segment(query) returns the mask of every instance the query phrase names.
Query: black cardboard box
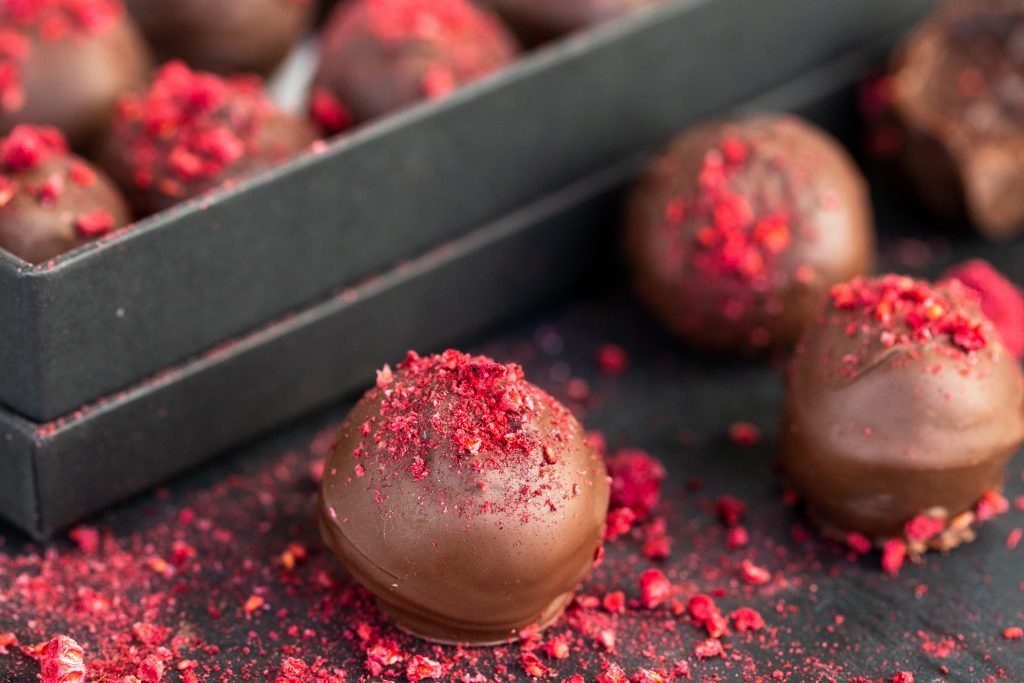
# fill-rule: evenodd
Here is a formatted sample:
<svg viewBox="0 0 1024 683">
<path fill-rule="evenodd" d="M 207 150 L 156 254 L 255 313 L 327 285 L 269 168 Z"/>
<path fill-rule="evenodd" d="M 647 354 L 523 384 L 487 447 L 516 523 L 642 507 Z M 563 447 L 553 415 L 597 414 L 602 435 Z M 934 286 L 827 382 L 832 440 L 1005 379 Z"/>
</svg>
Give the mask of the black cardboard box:
<svg viewBox="0 0 1024 683">
<path fill-rule="evenodd" d="M 332 291 L 459 236 L 530 201 L 659 142 L 686 123 L 733 106 L 876 35 L 903 28 L 931 5 L 933 0 L 863 0 L 835 3 L 818 0 L 677 0 L 543 48 L 495 76 L 461 90 L 446 99 L 414 107 L 332 142 L 322 153 L 310 155 L 216 195 L 191 202 L 42 266 L 32 267 L 0 253 L 0 405 L 35 421 L 53 420 L 218 343 L 321 299 Z"/>
</svg>

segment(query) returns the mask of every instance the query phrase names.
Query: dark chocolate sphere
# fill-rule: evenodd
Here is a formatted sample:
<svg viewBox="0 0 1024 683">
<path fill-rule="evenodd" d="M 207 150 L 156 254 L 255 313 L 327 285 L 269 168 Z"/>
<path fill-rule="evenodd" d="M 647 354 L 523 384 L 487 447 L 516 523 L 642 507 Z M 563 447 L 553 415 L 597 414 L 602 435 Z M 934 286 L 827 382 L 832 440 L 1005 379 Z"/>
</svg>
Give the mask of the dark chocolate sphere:
<svg viewBox="0 0 1024 683">
<path fill-rule="evenodd" d="M 826 133 L 790 115 L 707 123 L 686 131 L 654 162 L 632 192 L 625 227 L 625 242 L 638 294 L 670 329 L 693 346 L 717 352 L 746 354 L 772 347 L 791 347 L 831 285 L 867 271 L 873 263 L 874 233 L 866 183 L 847 154 Z"/>
<path fill-rule="evenodd" d="M 336 132 L 349 124 L 366 121 L 425 99 L 443 96 L 461 85 L 491 73 L 512 61 L 518 52 L 514 40 L 495 16 L 465 0 L 354 0 L 338 5 L 329 19 L 323 35 L 321 60 L 314 80 L 311 107 L 312 114 L 328 132 Z"/>
<path fill-rule="evenodd" d="M 181 62 L 170 62 L 162 68 L 147 93 L 140 95 L 126 95 L 121 100 L 110 132 L 102 147 L 99 160 L 125 191 L 138 215 L 148 215 L 215 188 L 227 181 L 245 177 L 279 164 L 298 154 L 314 141 L 316 134 L 309 122 L 279 110 L 266 96 L 258 78 L 254 76 L 221 77 L 192 71 Z"/>
<path fill-rule="evenodd" d="M 973 0 L 946 3 L 915 31 L 895 57 L 888 89 L 893 114 L 903 134 L 902 164 L 924 202 L 941 217 L 956 220 L 967 219 L 988 236 L 1002 239 L 1024 231 L 1024 133 L 1024 5 L 1016 0 Z"/>
<path fill-rule="evenodd" d="M 71 144 L 78 149 L 90 146 L 104 130 L 114 112 L 116 100 L 122 92 L 143 86 L 151 68 L 149 53 L 138 31 L 127 17 L 120 0 L 26 0 L 0 3 L 0 133 L 6 134 L 17 124 L 50 125 L 60 128 Z"/>
<path fill-rule="evenodd" d="M 657 4 L 663 0 L 490 0 L 488 4 L 505 20 L 522 39 L 529 44 L 541 43 L 587 27 L 599 24 L 640 8 Z"/>
<path fill-rule="evenodd" d="M 181 59 L 193 68 L 223 74 L 251 72 L 265 75 L 273 71 L 309 29 L 316 14 L 317 0 L 126 0 L 127 7 L 160 59 Z"/>
<path fill-rule="evenodd" d="M 41 263 L 125 225 L 130 221 L 127 204 L 111 180 L 87 162 L 69 153 L 63 135 L 56 128 L 21 125 L 0 142 L 0 247 L 29 263 Z"/>
<path fill-rule="evenodd" d="M 421 357 L 413 353 L 392 372 L 387 366 L 378 375 L 377 386 L 366 393 L 347 417 L 325 469 L 320 506 L 322 536 L 351 574 L 377 596 L 381 609 L 406 630 L 439 642 L 494 643 L 516 638 L 519 629 L 531 625 L 546 626 L 559 616 L 592 565 L 600 545 L 609 496 L 607 473 L 601 456 L 586 442 L 581 424 L 557 401 L 524 380 L 520 367 L 448 350 L 440 355 Z"/>
<path fill-rule="evenodd" d="M 835 286 L 798 345 L 787 374 L 784 418 L 780 437 L 784 469 L 790 481 L 827 534 L 841 539 L 854 532 L 879 545 L 894 539 L 904 541 L 913 555 L 932 547 L 947 549 L 972 538 L 978 502 L 1002 488 L 1006 463 L 1024 440 L 1024 387 L 1020 368 L 980 309 L 975 293 L 956 280 L 935 286 L 900 275 L 855 280 Z"/>
</svg>

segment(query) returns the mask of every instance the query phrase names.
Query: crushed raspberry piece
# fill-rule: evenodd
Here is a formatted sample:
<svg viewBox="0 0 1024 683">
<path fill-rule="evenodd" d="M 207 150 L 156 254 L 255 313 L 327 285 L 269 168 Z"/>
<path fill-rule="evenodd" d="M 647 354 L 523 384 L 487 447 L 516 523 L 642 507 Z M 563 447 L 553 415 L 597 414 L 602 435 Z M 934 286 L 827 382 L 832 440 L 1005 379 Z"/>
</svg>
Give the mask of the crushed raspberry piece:
<svg viewBox="0 0 1024 683">
<path fill-rule="evenodd" d="M 866 554 L 870 552 L 872 548 L 872 543 L 866 536 L 858 532 L 850 532 L 845 536 L 846 545 L 857 554 Z"/>
<path fill-rule="evenodd" d="M 662 604 L 671 598 L 673 593 L 673 587 L 667 578 L 660 570 L 651 569 L 646 571 L 640 576 L 641 604 L 645 609 L 652 609 Z"/>
<path fill-rule="evenodd" d="M 980 296 L 982 310 L 994 325 L 1008 351 L 1018 359 L 1024 357 L 1024 296 L 1019 288 L 1007 279 L 985 260 L 975 259 L 966 262 L 946 272 L 941 281 L 957 280 L 976 292 Z"/>
<path fill-rule="evenodd" d="M 740 575 L 743 580 L 749 584 L 754 585 L 762 585 L 771 581 L 771 573 L 763 567 L 759 566 L 748 560 L 744 560 L 741 565 Z"/>
<path fill-rule="evenodd" d="M 746 503 L 734 497 L 727 495 L 723 495 L 718 498 L 715 503 L 717 514 L 723 523 L 728 527 L 736 527 L 740 525 L 746 512 Z"/>
<path fill-rule="evenodd" d="M 621 591 L 616 591 L 606 594 L 602 600 L 602 606 L 609 612 L 613 614 L 621 614 L 625 612 L 626 605 L 625 594 Z"/>
<path fill-rule="evenodd" d="M 95 171 L 85 164 L 79 161 L 73 161 L 69 168 L 69 177 L 72 182 L 83 187 L 91 187 L 95 185 L 98 178 Z"/>
<path fill-rule="evenodd" d="M 757 445 L 761 439 L 761 434 L 760 430 L 756 425 L 746 422 L 734 422 L 729 428 L 729 438 L 734 444 L 742 446 L 750 446 Z"/>
<path fill-rule="evenodd" d="M 883 547 L 882 556 L 882 566 L 884 571 L 893 577 L 898 575 L 906 559 L 907 553 L 907 548 L 905 542 L 899 539 L 893 539 L 886 542 Z"/>
<path fill-rule="evenodd" d="M 255 595 L 251 595 L 246 601 L 243 606 L 243 612 L 249 616 L 264 606 L 265 600 L 261 596 Z"/>
<path fill-rule="evenodd" d="M 1015 640 L 1019 639 L 1024 638 L 1024 630 L 1020 627 L 1007 627 L 1003 632 L 1003 637 L 1008 640 Z"/>
<path fill-rule="evenodd" d="M 409 661 L 406 667 L 406 679 L 412 683 L 423 680 L 430 679 L 440 679 L 443 675 L 443 669 L 439 662 L 420 655 L 414 655 Z"/>
<path fill-rule="evenodd" d="M 60 635 L 46 644 L 42 651 L 40 662 L 42 683 L 84 683 L 86 674 L 83 650 L 76 641 L 67 636 Z"/>
<path fill-rule="evenodd" d="M 90 554 L 96 553 L 99 549 L 100 543 L 100 535 L 98 530 L 92 527 L 82 526 L 77 526 L 67 533 L 69 537 L 83 552 Z"/>
<path fill-rule="evenodd" d="M 315 88 L 312 93 L 310 101 L 310 114 L 314 121 L 327 133 L 334 134 L 346 130 L 352 126 L 353 120 L 350 112 L 340 100 L 331 92 L 323 88 Z"/>
<path fill-rule="evenodd" d="M 55 128 L 41 126 L 17 125 L 0 144 L 0 162 L 7 171 L 18 173 L 36 168 L 52 156 L 66 155 L 68 151 L 63 135 Z"/>
<path fill-rule="evenodd" d="M 920 542 L 925 542 L 941 534 L 946 529 L 946 524 L 944 520 L 926 516 L 927 515 L 918 515 L 906 523 L 904 530 L 906 537 L 909 541 Z"/>
<path fill-rule="evenodd" d="M 163 662 L 156 655 L 150 655 L 143 660 L 140 664 L 136 675 L 142 683 L 160 683 L 163 677 L 165 669 Z"/>
<path fill-rule="evenodd" d="M 75 219 L 75 227 L 78 232 L 87 237 L 98 237 L 109 233 L 115 227 L 115 220 L 112 214 L 108 211 L 104 209 L 97 209 L 95 210 L 81 214 Z"/>
<path fill-rule="evenodd" d="M 765 624 L 764 620 L 760 614 L 754 609 L 747 607 L 742 607 L 733 611 L 729 616 L 737 632 L 754 631 L 758 631 L 764 628 Z"/>
<path fill-rule="evenodd" d="M 725 653 L 721 641 L 710 637 L 709 639 L 702 641 L 695 646 L 694 651 L 695 656 L 701 659 L 707 659 L 717 657 L 724 657 Z"/>
<path fill-rule="evenodd" d="M 630 679 L 631 683 L 665 683 L 667 678 L 658 672 L 644 668 L 639 668 L 632 678 Z"/>
<path fill-rule="evenodd" d="M 608 376 L 619 376 L 623 374 L 628 370 L 629 360 L 627 353 L 622 347 L 614 344 L 604 344 L 598 348 L 596 357 L 598 366 L 601 372 Z"/>
<path fill-rule="evenodd" d="M 987 491 L 977 503 L 975 509 L 975 514 L 978 522 L 983 522 L 988 521 L 999 515 L 1006 513 L 1009 509 L 1009 503 L 1007 499 L 999 493 L 995 491 Z"/>
<path fill-rule="evenodd" d="M 1018 527 L 1011 530 L 1007 536 L 1006 547 L 1011 550 L 1016 549 L 1020 542 L 1024 536 L 1024 529 Z"/>
<path fill-rule="evenodd" d="M 541 661 L 537 655 L 531 652 L 526 652 L 520 655 L 520 665 L 523 671 L 527 676 L 536 677 L 542 677 L 546 676 L 549 670 Z"/>
<path fill-rule="evenodd" d="M 912 672 L 908 672 L 900 672 L 895 675 L 892 680 L 892 683 L 915 683 L 915 678 Z"/>
<path fill-rule="evenodd" d="M 660 461 L 644 451 L 632 448 L 627 448 L 618 451 L 605 461 L 612 479 L 611 490 L 611 506 L 616 507 L 624 507 L 630 509 L 635 513 L 636 519 L 645 519 L 657 504 L 660 497 L 661 486 L 667 475 Z"/>
<path fill-rule="evenodd" d="M 746 529 L 741 526 L 736 526 L 728 529 L 726 536 L 726 544 L 729 549 L 738 549 L 746 547 L 749 543 L 749 535 Z"/>
</svg>

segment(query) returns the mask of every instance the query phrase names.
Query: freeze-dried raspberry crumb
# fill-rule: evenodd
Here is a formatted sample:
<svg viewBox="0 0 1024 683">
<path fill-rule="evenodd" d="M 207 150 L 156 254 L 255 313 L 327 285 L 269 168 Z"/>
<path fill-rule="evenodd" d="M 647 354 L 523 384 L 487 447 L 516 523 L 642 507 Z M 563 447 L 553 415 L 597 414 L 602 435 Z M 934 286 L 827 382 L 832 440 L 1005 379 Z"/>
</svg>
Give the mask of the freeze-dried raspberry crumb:
<svg viewBox="0 0 1024 683">
<path fill-rule="evenodd" d="M 939 535 L 945 531 L 946 525 L 945 520 L 924 515 L 918 515 L 905 524 L 904 531 L 906 538 L 910 541 L 925 542 Z"/>
<path fill-rule="evenodd" d="M 611 490 L 611 507 L 629 507 L 635 514 L 637 519 L 645 519 L 658 502 L 662 485 L 667 475 L 661 462 L 643 450 L 632 448 L 626 448 L 618 451 L 605 461 L 612 479 Z"/>
<path fill-rule="evenodd" d="M 313 120 L 328 134 L 333 134 L 341 132 L 351 127 L 353 122 L 352 115 L 348 109 L 333 93 L 326 89 L 318 87 L 313 90 L 310 101 L 310 114 Z"/>
<path fill-rule="evenodd" d="M 627 371 L 629 362 L 628 354 L 622 347 L 614 344 L 604 344 L 598 348 L 597 355 L 597 363 L 600 370 L 603 374 L 610 376 L 618 376 L 623 374 Z"/>
<path fill-rule="evenodd" d="M 765 625 L 764 620 L 760 613 L 753 609 L 748 607 L 741 607 L 734 611 L 729 615 L 734 627 L 738 632 L 751 631 L 757 631 L 763 629 Z"/>
<path fill-rule="evenodd" d="M 944 273 L 943 280 L 956 279 L 980 295 L 982 310 L 993 323 L 1008 351 L 1018 359 L 1024 356 L 1024 296 L 1017 287 L 986 261 L 974 258 Z"/>
<path fill-rule="evenodd" d="M 1007 627 L 1003 632 L 1003 637 L 1008 640 L 1012 640 L 1021 639 L 1024 635 L 1024 630 L 1020 627 Z"/>
<path fill-rule="evenodd" d="M 96 553 L 99 549 L 100 543 L 100 534 L 95 528 L 84 526 L 79 526 L 70 530 L 68 533 L 69 538 L 84 552 L 88 554 Z"/>
<path fill-rule="evenodd" d="M 84 683 L 86 672 L 84 661 L 84 651 L 76 641 L 65 635 L 59 635 L 43 647 L 40 661 L 41 673 L 41 683 Z"/>
<path fill-rule="evenodd" d="M 870 552 L 872 548 L 872 543 L 866 536 L 858 532 L 849 532 L 846 536 L 845 540 L 847 546 L 857 554 L 866 554 Z"/>
<path fill-rule="evenodd" d="M 757 445 L 761 439 L 761 430 L 755 425 L 748 422 L 733 422 L 729 428 L 729 438 L 734 444 L 742 446 L 750 446 Z"/>
<path fill-rule="evenodd" d="M 520 655 L 520 665 L 523 671 L 527 676 L 534 677 L 542 677 L 546 676 L 549 670 L 541 661 L 539 657 L 532 652 L 525 652 Z"/>
<path fill-rule="evenodd" d="M 898 539 L 893 539 L 886 542 L 883 547 L 882 556 L 882 566 L 884 571 L 892 576 L 898 575 L 906 559 L 907 553 L 906 543 L 902 540 Z"/>
<path fill-rule="evenodd" d="M 419 655 L 414 655 L 409 661 L 406 667 L 406 679 L 412 683 L 427 679 L 440 679 L 443 675 L 443 669 L 441 665 L 438 661 Z"/>
<path fill-rule="evenodd" d="M 724 649 L 720 640 L 710 638 L 697 644 L 694 649 L 694 653 L 698 658 L 705 659 L 717 657 L 724 657 Z"/>
<path fill-rule="evenodd" d="M 136 675 L 142 683 L 160 683 L 163 677 L 165 669 L 164 664 L 156 655 L 150 655 L 141 662 L 136 673 Z"/>
<path fill-rule="evenodd" d="M 81 214 L 75 219 L 75 227 L 79 233 L 87 237 L 98 237 L 109 233 L 115 226 L 115 219 L 109 210 L 102 209 L 98 209 Z"/>
<path fill-rule="evenodd" d="M 892 680 L 892 683 L 915 683 L 915 678 L 912 672 L 904 671 L 905 672 L 900 672 L 895 675 Z"/>
<path fill-rule="evenodd" d="M 604 536 L 605 540 L 611 541 L 627 533 L 631 530 L 636 519 L 636 515 L 631 508 L 625 507 L 612 509 L 608 514 L 606 520 Z"/>
<path fill-rule="evenodd" d="M 715 503 L 717 515 L 724 524 L 728 527 L 736 527 L 740 525 L 746 512 L 746 503 L 732 496 L 724 495 L 718 498 Z"/>
<path fill-rule="evenodd" d="M 976 518 L 978 522 L 983 522 L 988 521 L 999 515 L 1006 513 L 1009 509 L 1009 503 L 1006 498 L 996 491 L 990 490 L 985 493 L 976 505 L 975 510 Z"/>
<path fill-rule="evenodd" d="M 741 563 L 740 572 L 741 578 L 747 583 L 753 585 L 762 585 L 768 583 L 771 579 L 771 573 L 767 569 L 756 564 L 749 560 L 745 560 Z"/>
<path fill-rule="evenodd" d="M 628 677 L 624 669 L 619 665 L 612 662 L 604 661 L 602 664 L 602 672 L 596 676 L 596 683 L 628 683 Z"/>
<path fill-rule="evenodd" d="M 641 605 L 647 609 L 652 609 L 662 604 L 671 598 L 673 593 L 673 588 L 671 583 L 661 571 L 656 569 L 649 569 L 642 574 L 639 580 L 641 591 Z"/>
<path fill-rule="evenodd" d="M 69 151 L 63 136 L 58 129 L 44 126 L 18 125 L 0 143 L 0 162 L 6 172 L 17 173 L 34 169 L 53 156 L 64 156 Z"/>
<path fill-rule="evenodd" d="M 651 669 L 639 668 L 630 680 L 630 683 L 666 683 L 666 678 L 660 673 Z"/>
</svg>

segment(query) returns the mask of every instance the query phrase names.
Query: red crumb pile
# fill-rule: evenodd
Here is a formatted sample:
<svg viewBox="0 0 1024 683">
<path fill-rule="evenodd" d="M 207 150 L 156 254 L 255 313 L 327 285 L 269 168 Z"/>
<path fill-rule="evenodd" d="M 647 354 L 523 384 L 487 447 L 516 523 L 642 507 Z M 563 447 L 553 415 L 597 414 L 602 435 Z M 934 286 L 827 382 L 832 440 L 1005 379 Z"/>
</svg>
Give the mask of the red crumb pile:
<svg viewBox="0 0 1024 683">
<path fill-rule="evenodd" d="M 505 365 L 482 356 L 473 356 L 454 350 L 447 350 L 443 354 L 423 356 L 411 351 L 393 372 L 388 365 L 378 372 L 377 385 L 366 399 L 380 402 L 379 413 L 359 427 L 364 440 L 352 455 L 363 459 L 371 442 L 377 458 L 388 458 L 419 481 L 430 475 L 428 461 L 435 451 L 454 454 L 455 462 L 450 464 L 478 471 L 485 469 L 504 469 L 511 462 L 531 457 L 542 458 L 552 464 L 557 461 L 558 445 L 542 443 L 532 422 L 541 403 L 546 403 L 556 416 L 563 412 L 552 399 L 524 380 L 522 367 L 514 364 Z"/>
<path fill-rule="evenodd" d="M 968 307 L 977 302 L 971 292 L 957 283 L 936 287 L 924 281 L 902 276 L 888 275 L 876 278 L 857 277 L 848 283 L 837 284 L 831 290 L 829 300 L 832 308 L 847 315 L 839 322 L 846 325 L 848 336 L 861 335 L 875 339 L 885 347 L 935 343 L 962 354 L 978 351 L 985 348 L 989 342 L 983 321 L 971 314 Z"/>
<path fill-rule="evenodd" d="M 69 158 L 69 151 L 63 134 L 56 128 L 40 126 L 19 125 L 14 128 L 8 136 L 0 140 L 0 210 L 21 193 L 27 193 L 42 208 L 55 206 L 70 184 L 88 189 L 97 183 L 97 175 L 89 166 L 74 158 Z M 108 210 L 99 208 L 83 211 L 75 217 L 75 227 L 83 237 L 99 237 L 111 231 L 115 226 L 115 217 Z M 42 178 L 37 176 L 47 168 L 52 170 Z"/>
<path fill-rule="evenodd" d="M 120 0 L 5 0 L 0 6 L 0 108 L 9 112 L 18 111 L 24 106 L 25 94 L 21 78 L 21 66 L 31 53 L 33 40 L 62 41 L 101 33 L 105 31 L 121 18 L 124 10 Z"/>
<path fill-rule="evenodd" d="M 1018 359 L 1024 356 L 1024 298 L 1020 289 L 986 261 L 979 259 L 973 259 L 949 270 L 943 276 L 942 281 L 956 280 L 977 293 L 980 298 L 982 310 L 992 322 L 1008 351 Z"/>
<path fill-rule="evenodd" d="M 740 318 L 753 306 L 752 293 L 772 284 L 779 275 L 779 257 L 789 249 L 794 236 L 794 207 L 789 206 L 785 196 L 774 196 L 770 189 L 776 184 L 763 182 L 765 177 L 780 173 L 776 168 L 760 157 L 749 141 L 737 134 L 725 138 L 715 147 L 705 153 L 695 189 L 687 188 L 691 195 L 674 197 L 663 210 L 667 229 L 675 231 L 685 224 L 692 232 L 692 253 L 688 256 L 691 268 L 717 286 L 730 283 L 729 291 L 734 293 L 724 310 L 729 317 Z"/>
<path fill-rule="evenodd" d="M 222 177 L 228 169 L 246 155 L 259 153 L 262 144 L 261 135 L 269 118 L 278 112 L 268 100 L 257 77 L 241 76 L 227 78 L 191 70 L 182 62 L 170 62 L 160 69 L 149 91 L 141 96 L 126 95 L 119 103 L 115 124 L 123 160 L 130 168 L 132 181 L 142 190 L 154 190 L 169 197 L 183 197 L 187 195 L 186 185 L 194 183 L 205 184 Z"/>
</svg>

